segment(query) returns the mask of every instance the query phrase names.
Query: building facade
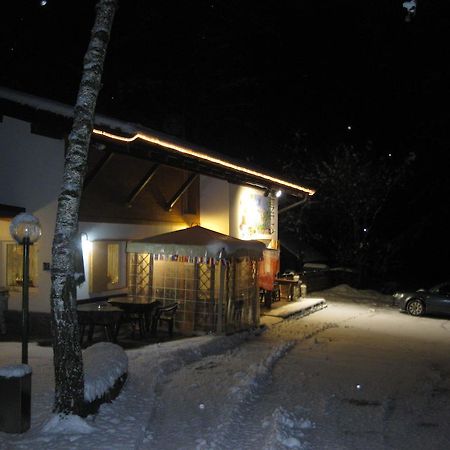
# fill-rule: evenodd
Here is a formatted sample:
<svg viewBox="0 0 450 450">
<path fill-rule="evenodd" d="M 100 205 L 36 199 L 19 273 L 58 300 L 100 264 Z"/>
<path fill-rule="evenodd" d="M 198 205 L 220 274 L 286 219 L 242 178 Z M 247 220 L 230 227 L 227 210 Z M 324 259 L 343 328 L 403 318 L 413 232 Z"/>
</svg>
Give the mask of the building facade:
<svg viewBox="0 0 450 450">
<path fill-rule="evenodd" d="M 285 189 L 293 195 L 311 195 L 312 191 L 259 171 L 174 138 L 131 124 L 104 117 L 97 117 L 89 154 L 88 167 L 81 201 L 79 230 L 83 253 L 85 280 L 78 288 L 77 299 L 90 299 L 128 291 L 126 242 L 197 225 L 241 239 L 254 239 L 262 241 L 270 248 L 276 248 L 278 239 L 277 206 L 276 189 Z M 71 107 L 51 101 L 0 88 L 1 121 L 0 126 L 0 285 L 9 290 L 9 309 L 21 310 L 21 248 L 14 243 L 9 233 L 9 223 L 18 212 L 25 211 L 35 215 L 41 222 L 43 233 L 39 241 L 33 245 L 30 254 L 30 311 L 50 312 L 50 287 L 51 251 L 58 197 L 62 178 L 67 137 L 71 122 Z"/>
</svg>

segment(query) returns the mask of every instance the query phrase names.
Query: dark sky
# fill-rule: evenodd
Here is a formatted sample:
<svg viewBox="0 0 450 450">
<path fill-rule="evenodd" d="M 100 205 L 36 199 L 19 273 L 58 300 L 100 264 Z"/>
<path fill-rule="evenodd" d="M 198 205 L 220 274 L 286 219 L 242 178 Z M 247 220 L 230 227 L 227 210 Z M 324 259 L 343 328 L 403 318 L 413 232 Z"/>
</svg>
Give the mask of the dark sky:
<svg viewBox="0 0 450 450">
<path fill-rule="evenodd" d="M 184 132 L 188 138 L 208 144 L 225 153 L 255 152 L 261 148 L 270 149 L 298 129 L 304 130 L 319 140 L 340 140 L 350 124 L 356 137 L 375 140 L 394 149 L 419 141 L 428 145 L 429 141 L 448 140 L 450 59 L 446 39 L 450 23 L 450 9 L 446 1 L 421 2 L 415 20 L 405 23 L 401 0 L 353 0 L 239 1 L 235 0 L 155 1 L 121 1 L 115 22 L 104 75 L 104 85 L 98 107 L 100 111 L 177 132 Z M 1 16 L 1 84 L 73 103 L 80 77 L 81 63 L 94 17 L 94 1 L 79 2 L 48 0 L 44 7 L 39 0 L 17 0 L 9 3 L 9 12 Z"/>
<path fill-rule="evenodd" d="M 299 130 L 307 134 L 315 146 L 333 145 L 349 139 L 359 142 L 370 140 L 383 151 L 404 155 L 413 150 L 417 155 L 417 169 L 411 195 L 416 197 L 417 216 L 434 212 L 417 253 L 420 263 L 433 257 L 430 246 L 437 249 L 441 242 L 431 235 L 447 236 L 449 186 L 447 162 L 450 140 L 450 53 L 449 49 L 450 7 L 448 0 L 419 0 L 416 18 L 407 24 L 401 0 L 261 0 L 257 1 L 219 0 L 173 1 L 121 0 L 115 21 L 104 73 L 104 84 L 98 103 L 97 111 L 175 134 L 229 155 L 259 159 L 265 154 L 267 162 Z M 48 0 L 42 7 L 39 0 L 14 0 L 4 9 L 0 19 L 1 70 L 0 84 L 53 99 L 74 103 L 80 78 L 82 63 L 95 13 L 93 1 Z M 450 258 L 447 237 L 445 253 Z"/>
</svg>

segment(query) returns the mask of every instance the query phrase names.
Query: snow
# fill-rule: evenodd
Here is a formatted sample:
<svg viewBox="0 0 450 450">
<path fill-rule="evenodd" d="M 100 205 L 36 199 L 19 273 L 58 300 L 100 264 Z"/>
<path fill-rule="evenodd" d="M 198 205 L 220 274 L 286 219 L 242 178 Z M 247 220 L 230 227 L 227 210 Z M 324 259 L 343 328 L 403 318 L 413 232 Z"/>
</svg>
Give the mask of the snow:
<svg viewBox="0 0 450 450">
<path fill-rule="evenodd" d="M 345 284 L 342 284 L 320 292 L 314 292 L 319 297 L 323 297 L 326 301 L 333 300 L 343 302 L 348 302 L 361 304 L 362 303 L 370 303 L 374 305 L 392 305 L 393 299 L 391 295 L 385 295 L 373 290 L 362 290 L 353 288 Z"/>
<path fill-rule="evenodd" d="M 18 364 L 14 365 L 9 365 L 1 367 L 0 368 L 0 377 L 9 378 L 20 378 L 28 374 L 32 374 L 32 370 L 30 366 L 25 364 Z"/>
<path fill-rule="evenodd" d="M 416 0 L 411 0 L 407 1 L 404 1 L 402 6 L 409 12 L 411 13 L 415 13 L 416 9 Z"/>
<path fill-rule="evenodd" d="M 390 298 L 373 291 L 358 291 L 345 285 L 317 293 L 328 301 L 328 307 L 305 317 L 293 316 L 287 320 L 281 320 L 266 329 L 229 336 L 206 336 L 167 342 L 127 351 L 128 366 L 122 352 L 111 344 L 93 346 L 90 352 L 93 365 L 103 350 L 117 367 L 114 377 L 128 368 L 128 381 L 114 403 L 102 405 L 98 413 L 83 420 L 73 416 L 61 417 L 52 415 L 53 373 L 51 349 L 30 344 L 29 360 L 33 370 L 32 427 L 22 435 L 0 434 L 0 449 L 109 449 L 276 449 L 321 449 L 450 448 L 450 437 L 445 432 L 450 416 L 449 341 L 450 323 L 445 318 L 417 318 L 401 313 L 391 306 Z M 1 342 L 0 347 L 0 364 L 11 363 L 20 353 L 20 344 Z M 106 364 L 97 374 L 108 372 Z"/>
<path fill-rule="evenodd" d="M 42 430 L 43 434 L 51 433 L 62 434 L 86 434 L 95 432 L 95 428 L 87 424 L 83 419 L 78 416 L 74 415 L 61 415 L 55 414 L 43 425 Z"/>
<path fill-rule="evenodd" d="M 92 401 L 103 396 L 109 389 L 113 387 L 116 381 L 128 371 L 128 359 L 126 354 L 120 346 L 106 342 L 101 342 L 88 347 L 83 353 L 83 357 L 85 380 L 84 396 L 86 401 Z"/>
<path fill-rule="evenodd" d="M 264 311 L 263 314 L 265 316 L 278 317 L 286 318 L 294 314 L 301 313 L 305 312 L 312 309 L 326 307 L 326 303 L 324 298 L 317 297 L 319 298 L 307 297 L 309 298 L 302 298 L 298 301 L 288 303 L 282 308 L 273 308 L 269 310 Z"/>
<path fill-rule="evenodd" d="M 200 146 L 193 145 L 183 140 L 149 128 L 136 123 L 127 122 L 99 114 L 96 114 L 94 120 L 95 126 L 101 128 L 103 127 L 109 130 L 116 130 L 126 135 L 136 135 L 141 133 L 163 142 L 168 142 L 176 146 L 191 148 L 192 150 L 208 154 L 214 157 L 214 153 Z M 74 107 L 59 102 L 36 96 L 0 86 L 0 98 L 14 102 L 20 105 L 24 105 L 34 109 L 49 112 L 62 117 L 72 119 L 74 115 Z"/>
<path fill-rule="evenodd" d="M 38 110 L 47 111 L 66 118 L 73 118 L 74 114 L 74 107 L 58 102 L 24 93 L 0 86 L 0 98 L 12 101 L 19 104 L 28 106 Z M 103 125 L 113 129 L 119 129 L 125 133 L 134 134 L 137 132 L 135 125 L 100 115 L 95 115 L 95 123 L 99 126 Z"/>
<path fill-rule="evenodd" d="M 311 269 L 321 269 L 323 270 L 328 269 L 328 265 L 321 263 L 305 263 L 304 266 L 305 270 L 306 268 Z"/>
</svg>

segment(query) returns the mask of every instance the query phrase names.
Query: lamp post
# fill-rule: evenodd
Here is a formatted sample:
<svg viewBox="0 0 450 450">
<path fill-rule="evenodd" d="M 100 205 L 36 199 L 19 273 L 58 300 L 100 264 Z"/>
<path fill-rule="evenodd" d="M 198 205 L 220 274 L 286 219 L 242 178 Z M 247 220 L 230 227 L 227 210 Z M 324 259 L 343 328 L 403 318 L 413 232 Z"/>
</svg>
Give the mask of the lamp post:
<svg viewBox="0 0 450 450">
<path fill-rule="evenodd" d="M 28 342 L 29 320 L 29 247 L 35 243 L 40 237 L 42 233 L 39 220 L 33 215 L 26 213 L 22 213 L 14 217 L 10 225 L 10 234 L 18 244 L 23 246 L 23 260 L 22 293 L 22 364 L 28 364 Z"/>
</svg>

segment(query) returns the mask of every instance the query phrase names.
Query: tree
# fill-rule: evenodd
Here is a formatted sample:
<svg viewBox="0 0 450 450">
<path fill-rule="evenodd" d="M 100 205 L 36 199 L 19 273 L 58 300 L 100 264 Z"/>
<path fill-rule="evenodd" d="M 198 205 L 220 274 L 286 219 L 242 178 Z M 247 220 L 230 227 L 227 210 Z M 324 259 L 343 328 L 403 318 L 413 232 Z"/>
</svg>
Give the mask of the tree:
<svg viewBox="0 0 450 450">
<path fill-rule="evenodd" d="M 412 18 L 415 16 L 417 7 L 417 1 L 415 0 L 407 0 L 403 2 L 403 7 L 406 11 L 405 21 L 407 22 L 411 22 Z"/>
<path fill-rule="evenodd" d="M 93 127 L 95 107 L 100 88 L 104 62 L 114 16 L 117 6 L 117 0 L 99 0 L 96 7 L 96 19 L 92 29 L 90 42 L 84 58 L 83 72 L 75 107 L 73 125 L 69 137 L 61 191 L 58 200 L 56 223 L 52 250 L 51 291 L 51 305 L 55 382 L 55 396 L 54 413 L 83 415 L 84 387 L 83 366 L 76 312 L 76 296 L 74 273 L 74 244 L 78 226 L 78 214 L 91 134 Z"/>
<path fill-rule="evenodd" d="M 285 226 L 298 233 L 301 229 L 304 239 L 329 255 L 336 264 L 357 269 L 362 282 L 366 275 L 383 272 L 389 264 L 393 253 L 393 244 L 396 230 L 385 226 L 387 222 L 387 211 L 415 156 L 411 154 L 395 162 L 391 154 L 379 154 L 371 144 L 359 147 L 347 144 L 339 146 L 327 155 L 319 156 L 297 141 L 297 145 L 289 150 L 291 163 L 285 165 L 284 170 L 317 188 L 317 192 L 310 202 L 306 203 L 303 210 L 293 209 L 281 218 Z"/>
</svg>

